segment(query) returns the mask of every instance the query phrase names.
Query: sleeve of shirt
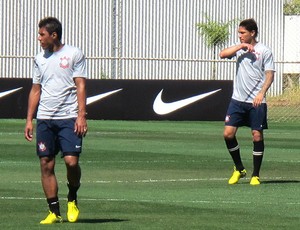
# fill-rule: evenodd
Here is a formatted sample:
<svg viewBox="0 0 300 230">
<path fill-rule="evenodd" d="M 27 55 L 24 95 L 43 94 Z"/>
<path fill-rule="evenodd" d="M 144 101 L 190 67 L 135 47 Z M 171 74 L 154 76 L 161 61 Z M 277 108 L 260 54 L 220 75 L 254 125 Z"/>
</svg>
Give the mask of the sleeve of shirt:
<svg viewBox="0 0 300 230">
<path fill-rule="evenodd" d="M 41 73 L 39 68 L 38 63 L 35 57 L 33 67 L 33 84 L 41 84 Z"/>
<path fill-rule="evenodd" d="M 81 50 L 79 49 L 78 48 L 74 55 L 73 77 L 73 78 L 78 77 L 82 77 L 87 78 L 86 61 L 85 57 Z"/>
<path fill-rule="evenodd" d="M 272 50 L 266 50 L 265 54 L 264 55 L 264 67 L 265 71 L 270 70 L 271 70 L 275 71 L 275 67 L 273 55 L 271 51 Z"/>
</svg>

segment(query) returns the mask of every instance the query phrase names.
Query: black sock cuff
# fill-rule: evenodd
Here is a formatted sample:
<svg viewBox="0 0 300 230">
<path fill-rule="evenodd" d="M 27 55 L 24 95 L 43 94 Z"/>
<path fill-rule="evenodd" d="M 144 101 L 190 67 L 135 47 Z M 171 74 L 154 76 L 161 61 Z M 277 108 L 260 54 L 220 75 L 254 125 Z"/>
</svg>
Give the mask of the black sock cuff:
<svg viewBox="0 0 300 230">
<path fill-rule="evenodd" d="M 253 152 L 264 152 L 264 142 L 262 139 L 261 141 L 255 142 L 253 142 Z"/>
<path fill-rule="evenodd" d="M 228 150 L 235 149 L 239 147 L 236 137 L 232 138 L 234 139 L 225 139 L 225 142 Z"/>
<path fill-rule="evenodd" d="M 50 211 L 54 213 L 59 216 L 60 216 L 60 212 L 59 203 L 58 197 L 53 197 L 55 198 L 51 198 L 47 199 L 48 204 Z"/>
<path fill-rule="evenodd" d="M 58 197 L 53 197 L 55 198 L 50 198 L 48 199 L 47 197 L 47 202 L 49 205 L 55 203 L 59 203 Z"/>
</svg>

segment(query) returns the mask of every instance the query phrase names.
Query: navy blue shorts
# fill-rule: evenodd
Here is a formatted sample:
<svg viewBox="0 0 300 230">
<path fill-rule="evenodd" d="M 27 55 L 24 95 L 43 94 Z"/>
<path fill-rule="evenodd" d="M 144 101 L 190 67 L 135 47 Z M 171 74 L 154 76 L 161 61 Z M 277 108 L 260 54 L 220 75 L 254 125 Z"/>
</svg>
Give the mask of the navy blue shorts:
<svg viewBox="0 0 300 230">
<path fill-rule="evenodd" d="M 240 102 L 233 99 L 232 98 L 228 108 L 225 120 L 225 126 L 231 126 L 236 127 L 247 126 L 251 128 L 253 130 L 261 130 L 266 129 L 268 128 L 267 119 L 267 107 L 266 103 L 262 103 L 259 107 L 255 108 L 251 103 Z"/>
<path fill-rule="evenodd" d="M 78 136 L 74 131 L 75 119 L 71 119 L 51 120 L 38 119 L 37 122 L 36 134 L 37 148 L 37 155 L 40 157 L 49 156 L 49 157 L 57 155 L 61 151 L 63 157 L 67 155 L 72 155 L 77 156 L 81 153 L 82 145 L 82 136 Z"/>
</svg>

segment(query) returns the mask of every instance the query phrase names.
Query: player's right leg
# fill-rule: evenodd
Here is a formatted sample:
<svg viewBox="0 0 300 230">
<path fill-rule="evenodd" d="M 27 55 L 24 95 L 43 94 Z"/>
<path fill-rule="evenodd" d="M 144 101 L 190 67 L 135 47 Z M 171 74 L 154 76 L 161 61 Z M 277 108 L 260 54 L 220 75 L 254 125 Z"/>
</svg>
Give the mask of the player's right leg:
<svg viewBox="0 0 300 230">
<path fill-rule="evenodd" d="M 224 138 L 228 151 L 230 154 L 234 163 L 234 170 L 232 175 L 228 182 L 230 184 L 234 184 L 238 183 L 239 179 L 245 177 L 246 175 L 246 171 L 243 165 L 241 158 L 240 151 L 240 147 L 237 141 L 236 136 L 237 131 L 239 127 L 243 124 L 244 120 L 244 112 L 240 102 L 236 101 L 232 99 L 227 110 L 225 121 L 225 125 L 223 134 Z"/>
<path fill-rule="evenodd" d="M 63 221 L 61 217 L 59 204 L 58 195 L 58 186 L 56 178 L 54 171 L 55 162 L 55 158 L 53 157 L 41 157 L 40 159 L 41 171 L 41 177 L 42 185 L 45 195 L 46 196 L 49 209 L 49 213 L 46 218 L 39 223 L 44 224 L 51 224 Z"/>
<path fill-rule="evenodd" d="M 57 153 L 55 138 L 53 131 L 52 133 L 50 122 L 47 120 L 37 120 L 37 154 L 40 160 L 41 176 L 41 180 L 44 193 L 46 197 L 49 208 L 49 214 L 39 223 L 44 224 L 54 224 L 52 223 L 63 222 L 60 214 L 60 210 L 58 196 L 58 186 L 54 170 L 55 166 L 55 153 Z"/>
<path fill-rule="evenodd" d="M 228 151 L 230 154 L 234 163 L 234 169 L 233 173 L 228 182 L 230 184 L 234 184 L 238 183 L 239 179 L 245 177 L 246 175 L 246 171 L 243 165 L 240 154 L 240 148 L 235 135 L 237 131 L 237 128 L 232 126 L 225 126 L 224 131 L 224 138 Z"/>
<path fill-rule="evenodd" d="M 58 186 L 56 177 L 54 171 L 55 162 L 55 158 L 53 157 L 41 157 L 40 159 L 41 173 L 41 177 L 42 185 L 44 192 L 45 196 L 46 196 L 49 209 L 49 213 L 47 217 L 39 223 L 44 224 L 50 224 L 58 222 L 62 222 L 62 219 L 60 214 L 60 210 L 58 196 Z"/>
</svg>

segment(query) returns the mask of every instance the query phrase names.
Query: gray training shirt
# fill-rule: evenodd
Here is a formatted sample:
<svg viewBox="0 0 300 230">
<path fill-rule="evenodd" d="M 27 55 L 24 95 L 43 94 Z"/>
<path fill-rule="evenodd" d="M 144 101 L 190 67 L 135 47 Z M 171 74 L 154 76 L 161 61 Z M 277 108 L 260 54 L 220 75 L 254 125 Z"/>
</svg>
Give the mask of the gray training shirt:
<svg viewBox="0 0 300 230">
<path fill-rule="evenodd" d="M 233 91 L 232 98 L 238 101 L 252 103 L 255 97 L 261 89 L 264 83 L 265 79 L 265 71 L 270 70 L 275 71 L 275 68 L 273 59 L 273 55 L 270 48 L 258 42 L 254 47 L 255 52 L 250 52 L 243 50 L 239 50 L 236 54 L 237 61 L 236 72 L 236 76 L 234 80 Z M 263 103 L 266 102 L 264 98 Z"/>
<path fill-rule="evenodd" d="M 51 53 L 48 51 L 43 51 L 36 56 L 34 60 L 34 69 L 33 84 L 41 84 L 41 95 L 37 115 L 37 119 L 65 119 L 77 117 L 78 108 L 76 88 L 74 80 L 75 77 L 87 77 L 85 58 L 81 50 L 75 47 L 67 45 L 64 45 L 59 51 Z"/>
</svg>

